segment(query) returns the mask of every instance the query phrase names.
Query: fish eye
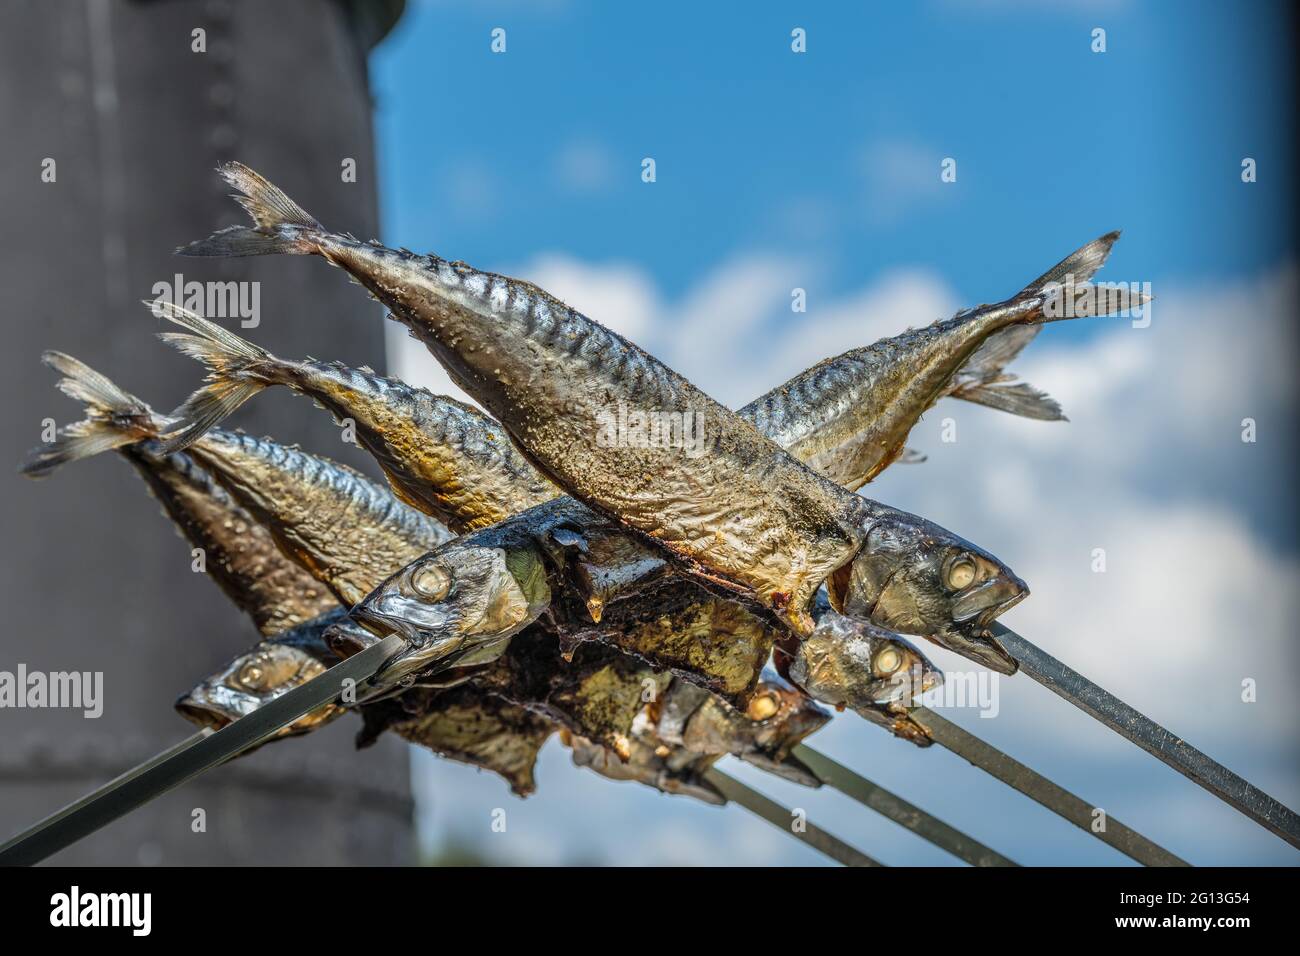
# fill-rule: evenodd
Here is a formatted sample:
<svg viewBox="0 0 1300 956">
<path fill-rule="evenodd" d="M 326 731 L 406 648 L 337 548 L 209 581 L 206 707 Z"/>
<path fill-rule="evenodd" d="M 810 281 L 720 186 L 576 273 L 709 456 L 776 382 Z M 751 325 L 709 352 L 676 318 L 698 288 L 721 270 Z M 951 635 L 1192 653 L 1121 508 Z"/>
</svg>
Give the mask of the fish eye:
<svg viewBox="0 0 1300 956">
<path fill-rule="evenodd" d="M 412 588 L 420 597 L 433 601 L 439 601 L 445 598 L 450 588 L 450 576 L 441 568 L 434 564 L 427 564 L 413 572 L 410 578 L 410 584 Z"/>
<path fill-rule="evenodd" d="M 955 559 L 949 566 L 947 570 L 947 584 L 953 590 L 960 590 L 970 585 L 975 580 L 977 568 L 974 561 L 968 556 L 962 555 Z"/>
<path fill-rule="evenodd" d="M 241 668 L 237 676 L 237 681 L 246 687 L 254 689 L 260 688 L 265 677 L 265 670 L 260 663 L 254 661 L 246 664 Z"/>
<path fill-rule="evenodd" d="M 779 711 L 779 702 L 775 693 L 766 693 L 754 697 L 750 702 L 747 709 L 747 715 L 751 720 L 763 721 L 768 719 Z"/>
<path fill-rule="evenodd" d="M 875 669 L 880 676 L 887 676 L 893 674 L 902 664 L 902 655 L 896 648 L 886 647 L 876 657 L 874 663 Z"/>
</svg>

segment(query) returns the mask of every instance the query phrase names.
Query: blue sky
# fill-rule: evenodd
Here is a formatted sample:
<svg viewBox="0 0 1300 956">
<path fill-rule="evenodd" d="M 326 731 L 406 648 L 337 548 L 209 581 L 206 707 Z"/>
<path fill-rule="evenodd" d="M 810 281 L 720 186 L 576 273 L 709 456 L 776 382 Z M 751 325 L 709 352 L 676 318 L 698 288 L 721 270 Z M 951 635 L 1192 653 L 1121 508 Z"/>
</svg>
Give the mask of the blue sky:
<svg viewBox="0 0 1300 956">
<path fill-rule="evenodd" d="M 421 248 L 444 248 L 485 265 L 519 261 L 540 248 L 559 248 L 593 260 L 632 258 L 672 292 L 737 249 L 760 246 L 814 255 L 829 265 L 824 288 L 832 292 L 912 261 L 938 262 L 963 297 L 995 296 L 1019 287 L 1024 264 L 1118 226 L 1127 235 L 1112 267 L 1155 280 L 1174 274 L 1221 276 L 1273 264 L 1290 250 L 1292 238 L 1278 214 L 1293 198 L 1286 172 L 1295 155 L 1278 107 L 1287 47 L 1278 4 L 1041 4 L 1011 0 L 953 0 L 918 4 L 599 4 L 587 3 L 413 3 L 404 21 L 373 58 L 387 239 Z M 557 169 L 566 153 L 586 146 L 603 181 L 581 190 Z M 892 146 L 920 167 L 873 183 Z M 1242 156 L 1258 159 L 1262 188 L 1246 188 L 1238 177 Z M 946 156 L 958 160 L 958 182 L 940 184 L 937 163 Z M 808 53 L 790 52 L 791 27 L 807 29 Z M 490 30 L 507 30 L 507 52 L 490 53 Z M 658 182 L 640 182 L 640 162 L 655 157 Z M 1091 53 L 1091 29 L 1106 28 L 1107 52 Z M 483 192 L 456 199 L 469 180 Z"/>
<path fill-rule="evenodd" d="M 1013 292 L 1075 247 L 1114 227 L 1125 231 L 1103 279 L 1151 282 L 1158 297 L 1150 329 L 1103 321 L 1059 323 L 1043 334 L 1013 369 L 1062 400 L 1071 424 L 1047 426 L 945 401 L 916 428 L 912 443 L 931 456 L 925 465 L 892 468 L 867 493 L 931 517 L 1008 559 L 1035 591 L 1007 622 L 1291 804 L 1300 803 L 1294 636 L 1296 544 L 1293 478 L 1295 265 L 1292 102 L 1282 5 L 964 0 L 909 4 L 599 4 L 414 2 L 396 32 L 372 55 L 385 241 L 528 277 L 644 345 L 724 401 L 746 402 L 817 359 Z M 721 813 L 577 772 L 557 747 L 544 757 L 539 794 L 521 805 L 497 781 L 433 759 L 416 762 L 429 841 L 454 833 L 507 860 L 813 862 L 793 842 L 730 810 Z M 999 719 L 954 717 L 1197 862 L 1296 863 L 1295 853 L 1021 677 L 1005 683 Z M 936 750 L 919 756 L 876 730 L 839 717 L 818 744 L 1025 862 L 1124 862 Z M 739 768 L 736 773 L 809 810 L 889 862 L 945 862 L 942 856 L 830 794 L 805 795 Z M 395 337 L 391 364 L 398 373 L 445 389 L 445 378 Z M 480 813 L 499 804 L 513 809 L 512 836 L 493 845 Z M 1111 558 L 1107 574 L 1091 573 L 1087 557 L 1100 545 Z M 955 446 L 937 438 L 945 416 L 962 428 Z M 791 288 L 807 289 L 808 313 L 790 313 Z M 1259 421 L 1258 443 L 1239 440 L 1245 416 Z M 807 54 L 790 51 L 792 28 L 807 29 Z M 940 183 L 940 160 L 957 160 L 957 182 Z M 1242 158 L 1257 160 L 1258 183 L 1241 182 Z M 1258 702 L 1242 704 L 1240 683 L 1258 680 Z M 641 182 L 642 158 L 655 158 L 657 182 Z M 506 29 L 506 53 L 489 50 L 494 27 Z M 1106 29 L 1106 53 L 1091 52 L 1093 28 Z"/>
</svg>

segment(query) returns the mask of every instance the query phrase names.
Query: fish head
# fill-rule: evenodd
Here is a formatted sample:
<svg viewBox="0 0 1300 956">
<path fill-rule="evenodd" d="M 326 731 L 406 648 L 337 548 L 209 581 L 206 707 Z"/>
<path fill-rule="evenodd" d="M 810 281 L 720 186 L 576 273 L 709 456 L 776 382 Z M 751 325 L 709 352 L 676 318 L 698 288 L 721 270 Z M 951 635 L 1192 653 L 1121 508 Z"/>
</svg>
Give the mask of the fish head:
<svg viewBox="0 0 1300 956">
<path fill-rule="evenodd" d="M 380 638 L 395 633 L 405 638 L 409 645 L 382 669 L 375 680 L 381 684 L 412 680 L 419 672 L 452 664 L 473 655 L 474 663 L 483 663 L 476 652 L 492 646 L 502 653 L 509 638 L 538 617 L 551 601 L 542 556 L 533 548 L 486 547 L 458 539 L 408 565 L 390 577 L 351 611 L 351 617 Z"/>
<path fill-rule="evenodd" d="M 822 614 L 812 634 L 800 644 L 789 667 L 789 678 L 811 697 L 841 709 L 845 707 L 923 746 L 930 742 L 928 733 L 910 717 L 916 696 L 943 683 L 943 674 L 916 648 L 897 634 L 886 630 L 863 618 L 849 616 L 830 610 Z"/>
<path fill-rule="evenodd" d="M 200 726 L 219 730 L 272 700 L 325 672 L 327 665 L 302 647 L 265 640 L 229 663 L 220 671 L 204 680 L 176 701 L 175 708 L 187 719 Z M 274 738 L 306 733 L 332 720 L 343 711 L 336 704 L 325 704 L 300 717 L 275 733 Z"/>
<path fill-rule="evenodd" d="M 773 675 L 765 674 L 745 708 L 744 716 L 747 727 L 750 745 L 732 751 L 744 761 L 792 782 L 811 787 L 819 787 L 822 783 L 812 770 L 791 753 L 794 747 L 829 722 L 831 714 L 805 693 Z"/>
<path fill-rule="evenodd" d="M 833 605 L 845 613 L 868 617 L 879 626 L 898 632 L 921 636 L 1002 674 L 1014 674 L 1019 666 L 989 629 L 996 618 L 1029 595 L 1027 584 L 999 559 L 949 531 L 916 516 L 893 512 L 872 519 L 864 545 L 855 560 L 833 576 L 829 589 Z"/>
<path fill-rule="evenodd" d="M 832 715 L 801 690 L 786 683 L 774 674 L 765 673 L 747 703 L 744 714 L 754 741 L 764 750 L 784 756 L 799 742 L 825 725 Z"/>
</svg>

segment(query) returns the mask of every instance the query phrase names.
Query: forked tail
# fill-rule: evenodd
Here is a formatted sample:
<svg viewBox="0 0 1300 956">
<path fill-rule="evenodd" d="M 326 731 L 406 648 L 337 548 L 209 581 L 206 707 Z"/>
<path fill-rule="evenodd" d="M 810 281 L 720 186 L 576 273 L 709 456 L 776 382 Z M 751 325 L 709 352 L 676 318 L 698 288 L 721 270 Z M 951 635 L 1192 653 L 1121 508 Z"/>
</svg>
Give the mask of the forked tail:
<svg viewBox="0 0 1300 956">
<path fill-rule="evenodd" d="M 163 450 L 168 453 L 183 450 L 230 415 L 245 402 L 266 387 L 277 383 L 272 370 L 281 363 L 273 354 L 188 310 L 163 300 L 147 303 L 155 312 L 192 333 L 166 332 L 158 334 L 164 341 L 208 367 L 207 384 L 195 392 L 170 416 L 178 422 L 179 430 L 164 442 Z"/>
<path fill-rule="evenodd" d="M 989 336 L 954 377 L 952 397 L 1033 419 L 1046 420 L 1066 420 L 1059 404 L 1047 394 L 1027 383 L 1012 383 L 1016 377 L 1004 369 L 1034 338 L 1045 323 L 1064 319 L 1111 315 L 1145 305 L 1152 297 L 1123 286 L 1092 286 L 1092 295 L 1080 296 L 1078 292 L 1089 287 L 1092 279 L 1105 263 L 1121 233 L 1113 231 L 1083 246 L 1031 282 L 1005 305 L 1025 304 L 1022 313 L 1013 319 L 1014 323 Z"/>
<path fill-rule="evenodd" d="M 207 238 L 176 248 L 180 255 L 237 257 L 273 254 L 312 254 L 317 252 L 316 240 L 327 231 L 282 191 L 252 169 L 237 162 L 229 162 L 217 168 L 223 179 L 238 191 L 234 197 L 254 221 L 254 227 L 236 226 L 218 231 Z"/>
<path fill-rule="evenodd" d="M 46 351 L 42 357 L 43 362 L 64 376 L 56 386 L 67 395 L 86 404 L 86 417 L 82 420 L 59 428 L 53 441 L 30 452 L 20 468 L 21 473 L 35 479 L 47 477 L 64 464 L 142 441 L 158 438 L 167 424 L 144 402 L 121 389 L 107 378 L 75 358 L 57 351 Z"/>
</svg>

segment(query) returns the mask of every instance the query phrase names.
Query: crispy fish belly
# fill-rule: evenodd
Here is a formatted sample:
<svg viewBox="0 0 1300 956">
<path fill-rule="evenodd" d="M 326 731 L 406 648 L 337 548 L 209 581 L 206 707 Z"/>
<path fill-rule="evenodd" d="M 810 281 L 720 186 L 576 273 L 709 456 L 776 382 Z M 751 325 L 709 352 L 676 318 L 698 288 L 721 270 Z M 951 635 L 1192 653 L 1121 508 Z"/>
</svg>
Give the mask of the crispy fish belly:
<svg viewBox="0 0 1300 956">
<path fill-rule="evenodd" d="M 324 229 L 280 191 L 247 168 L 230 163 L 222 173 L 240 192 L 257 228 L 227 230 L 181 251 L 196 255 L 245 255 L 281 252 L 321 255 L 351 274 L 421 338 L 459 384 L 499 420 L 542 473 L 584 501 L 610 513 L 721 580 L 732 583 L 785 614 L 799 634 L 812 630 L 807 605 L 825 577 L 852 558 L 862 541 L 855 498 L 785 454 L 736 413 L 719 404 L 644 351 L 528 283 L 441 260 L 369 245 Z M 679 447 L 630 447 L 606 440 L 610 416 L 629 408 L 677 418 Z M 682 430 L 686 417 L 700 429 L 700 457 L 686 455 Z"/>
<path fill-rule="evenodd" d="M 499 424 L 468 405 L 363 369 L 353 369 L 338 363 L 283 360 L 188 311 L 161 301 L 156 307 L 192 334 L 164 333 L 165 340 L 208 365 L 210 384 L 197 392 L 174 414 L 186 425 L 169 447 L 182 447 L 197 438 L 263 388 L 277 384 L 313 399 L 337 418 L 354 422 L 358 441 L 381 465 L 396 495 L 410 505 L 436 518 L 457 534 L 483 528 L 562 493 L 528 463 Z"/>
<path fill-rule="evenodd" d="M 450 539 L 449 532 L 430 517 L 397 500 L 387 488 L 343 465 L 270 440 L 214 429 L 193 444 L 189 450 L 272 535 L 280 549 L 331 590 L 343 604 L 354 605 L 394 571 Z"/>
<path fill-rule="evenodd" d="M 738 603 L 712 595 L 690 580 L 670 576 L 657 577 L 653 583 L 608 605 L 597 624 L 571 606 L 552 606 L 562 630 L 562 643 L 597 641 L 612 646 L 656 668 L 664 668 L 742 707 L 753 691 L 774 644 L 774 627 Z M 572 592 L 564 592 L 567 601 L 574 601 Z"/>
<path fill-rule="evenodd" d="M 358 620 L 379 631 L 396 630 L 412 642 L 413 649 L 399 657 L 386 672 L 385 680 L 468 664 L 465 655 L 475 648 L 481 663 L 500 653 L 510 638 L 547 610 L 560 642 L 552 653 L 588 642 L 603 643 L 637 658 L 653 668 L 674 671 L 742 705 L 752 690 L 773 646 L 773 626 L 739 604 L 712 595 L 694 582 L 668 575 L 666 561 L 615 525 L 568 497 L 555 499 L 499 525 L 457 539 L 399 572 L 353 610 Z"/>
<path fill-rule="evenodd" d="M 503 777 L 517 796 L 527 796 L 536 790 L 534 770 L 539 751 L 556 728 L 548 718 L 467 684 L 452 688 L 433 690 L 414 688 L 397 697 L 361 707 L 364 724 L 356 739 L 359 747 L 369 746 L 383 731 L 392 731 L 408 741 L 427 748 L 441 756 L 490 771 Z"/>
</svg>

